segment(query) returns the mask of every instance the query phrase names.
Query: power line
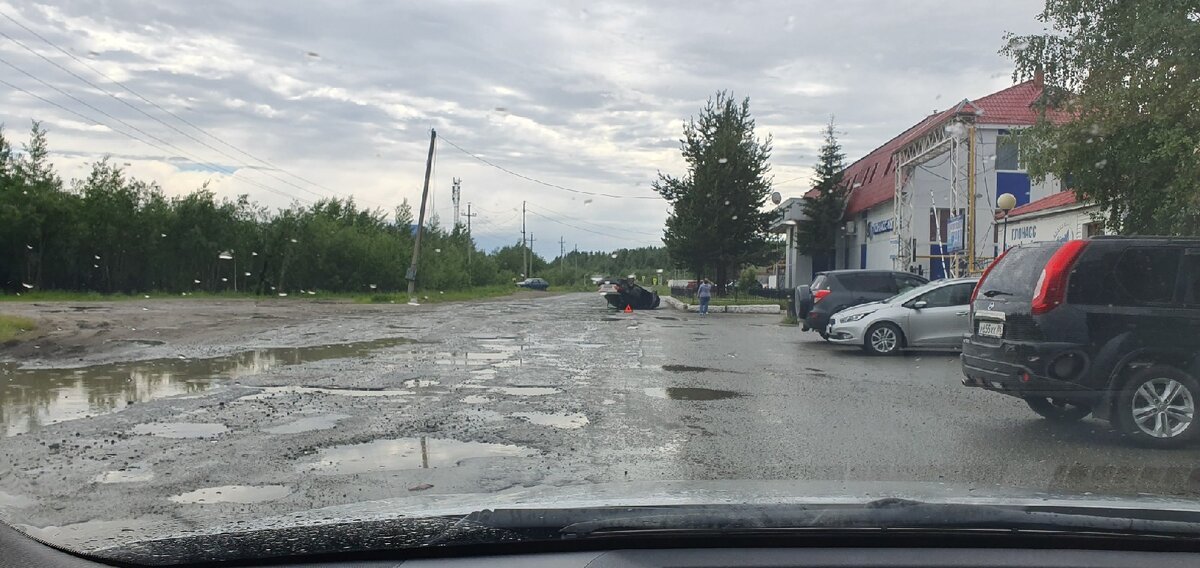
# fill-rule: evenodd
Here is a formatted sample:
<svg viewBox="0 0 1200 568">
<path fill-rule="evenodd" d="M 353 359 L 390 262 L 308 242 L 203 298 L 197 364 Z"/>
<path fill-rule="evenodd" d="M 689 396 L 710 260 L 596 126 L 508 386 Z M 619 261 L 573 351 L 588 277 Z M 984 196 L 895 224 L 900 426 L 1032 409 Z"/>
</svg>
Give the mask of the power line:
<svg viewBox="0 0 1200 568">
<path fill-rule="evenodd" d="M 6 81 L 0 79 L 1 83 L 17 91 L 22 92 L 39 100 L 77 116 L 90 123 L 105 127 L 117 133 L 140 142 L 167 154 L 173 153 L 162 146 L 73 110 Z M 198 164 L 214 169 L 232 177 L 233 171 L 214 164 L 201 161 L 168 143 L 163 143 Z M 307 203 L 312 203 L 306 200 L 283 192 L 250 179 L 241 178 L 240 181 L 256 186 L 272 193 Z M 26 74 L 44 84 L 78 101 L 78 99 L 26 73 Z M 0 61 L 23 73 L 25 72 L 0 58 Z M 88 107 L 97 110 L 86 103 L 81 103 Z M 138 128 L 132 129 L 141 132 Z M 106 115 L 103 111 L 98 111 Z"/>
<path fill-rule="evenodd" d="M 167 114 L 214 140 L 262 164 L 312 185 L 344 197 L 352 197 L 290 172 L 264 159 L 258 157 L 208 132 L 202 128 L 152 101 L 126 85 L 101 71 L 43 36 L 4 12 L 0 12 L 1 15 L 48 45 L 162 112 Z M 143 111 L 121 98 L 37 52 L 4 32 L 0 31 L 3 36 L 35 55 L 138 112 L 215 151 L 231 159 L 236 158 L 200 140 L 164 121 Z M 326 196 L 296 185 L 276 176 L 270 175 L 275 179 L 322 198 Z"/>
<path fill-rule="evenodd" d="M 579 230 L 594 234 L 623 240 L 627 240 L 628 236 L 620 236 L 593 230 L 578 226 L 558 220 L 533 210 L 529 210 L 528 213 L 535 215 L 543 219 Z"/>
<path fill-rule="evenodd" d="M 443 141 L 450 145 L 461 152 L 480 162 L 513 176 L 548 187 L 578 194 L 612 198 L 621 199 L 652 199 L 656 200 L 661 198 L 654 196 L 632 196 L 611 194 L 587 191 L 572 188 L 548 182 L 522 174 L 506 168 L 468 151 L 449 140 L 443 137 Z"/>
<path fill-rule="evenodd" d="M 661 234 L 609 226 L 602 225 L 566 215 L 541 205 L 534 205 L 533 207 L 539 208 L 549 213 L 560 216 L 560 217 L 600 229 L 609 230 L 615 230 L 657 237 L 661 236 Z"/>
<path fill-rule="evenodd" d="M 0 30 L 0 35 L 45 61 L 84 83 L 145 116 L 220 154 L 225 157 L 237 161 L 241 160 L 205 142 L 146 112 L 91 81 L 39 53 L 23 43 L 4 32 Z M 134 126 L 72 96 L 67 95 L 78 102 L 128 127 L 171 147 L 175 146 Z M 251 171 L 257 171 L 295 188 L 320 198 L 328 197 L 298 185 L 264 170 L 255 170 L 251 167 Z M 5 64 L 66 95 L 66 93 L 56 88 L 9 63 L 4 60 Z"/>
</svg>

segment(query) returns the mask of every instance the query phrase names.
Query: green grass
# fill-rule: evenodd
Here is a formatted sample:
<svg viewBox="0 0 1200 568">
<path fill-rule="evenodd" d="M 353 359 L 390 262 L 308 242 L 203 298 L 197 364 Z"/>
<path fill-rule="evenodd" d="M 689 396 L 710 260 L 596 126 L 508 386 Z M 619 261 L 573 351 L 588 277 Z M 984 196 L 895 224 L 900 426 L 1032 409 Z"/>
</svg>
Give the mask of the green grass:
<svg viewBox="0 0 1200 568">
<path fill-rule="evenodd" d="M 31 319 L 23 317 L 6 315 L 0 314 L 0 343 L 4 343 L 11 340 L 20 339 L 22 335 L 26 335 L 36 329 L 36 323 Z"/>
<path fill-rule="evenodd" d="M 91 301 L 125 301 L 146 299 L 146 296 L 159 299 L 168 298 L 182 298 L 181 294 L 159 291 L 131 294 L 106 294 L 98 292 L 64 291 L 51 290 L 49 291 L 32 291 L 20 294 L 0 294 L 0 302 L 18 302 L 37 301 L 41 302 L 68 301 L 82 302 Z M 188 292 L 186 298 L 211 299 L 225 298 L 230 299 L 260 297 L 250 293 L 242 292 L 235 293 L 231 292 Z"/>
</svg>

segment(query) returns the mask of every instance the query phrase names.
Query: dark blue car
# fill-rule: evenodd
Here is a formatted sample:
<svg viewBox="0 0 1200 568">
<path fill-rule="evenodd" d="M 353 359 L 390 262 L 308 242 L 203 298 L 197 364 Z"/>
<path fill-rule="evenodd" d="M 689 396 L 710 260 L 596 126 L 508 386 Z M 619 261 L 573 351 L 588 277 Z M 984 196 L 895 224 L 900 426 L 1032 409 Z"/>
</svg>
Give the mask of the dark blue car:
<svg viewBox="0 0 1200 568">
<path fill-rule="evenodd" d="M 523 287 L 543 291 L 548 289 L 549 285 L 548 281 L 541 278 L 528 278 L 516 284 L 519 287 Z"/>
</svg>

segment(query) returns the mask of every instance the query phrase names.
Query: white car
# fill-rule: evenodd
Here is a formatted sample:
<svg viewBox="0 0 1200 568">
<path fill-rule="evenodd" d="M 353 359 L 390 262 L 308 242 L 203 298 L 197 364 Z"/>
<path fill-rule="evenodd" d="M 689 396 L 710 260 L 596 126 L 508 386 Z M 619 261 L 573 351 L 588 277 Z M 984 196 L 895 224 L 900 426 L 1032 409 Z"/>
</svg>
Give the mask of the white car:
<svg viewBox="0 0 1200 568">
<path fill-rule="evenodd" d="M 969 306 L 971 294 L 979 278 L 961 278 L 935 281 L 881 301 L 858 305 L 835 313 L 827 326 L 828 341 L 835 343 L 860 346 L 870 354 L 892 354 L 907 348 L 931 348 L 938 349 L 961 348 L 964 334 L 969 332 Z"/>
</svg>

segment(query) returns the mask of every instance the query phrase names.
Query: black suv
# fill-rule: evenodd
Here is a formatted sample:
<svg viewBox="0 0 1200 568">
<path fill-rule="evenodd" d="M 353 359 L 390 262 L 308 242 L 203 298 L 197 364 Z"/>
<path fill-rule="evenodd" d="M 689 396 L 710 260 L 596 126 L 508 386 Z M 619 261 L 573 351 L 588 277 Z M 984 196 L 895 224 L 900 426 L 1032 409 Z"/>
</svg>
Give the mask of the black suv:
<svg viewBox="0 0 1200 568">
<path fill-rule="evenodd" d="M 1022 398 L 1037 413 L 1052 420 L 1071 421 L 1093 414 L 1148 445 L 1164 447 L 1180 445 L 1200 437 L 1200 427 L 1193 425 L 1200 393 L 1200 275 L 1200 239 L 1095 237 L 1090 239 L 1017 246 L 1007 251 L 986 270 L 971 297 L 971 333 L 965 337 L 962 356 L 963 383 Z"/>
<path fill-rule="evenodd" d="M 824 339 L 829 318 L 839 310 L 869 302 L 887 299 L 899 293 L 928 283 L 928 279 L 906 272 L 875 270 L 836 270 L 817 273 L 810 286 L 801 286 L 797 292 L 798 317 L 804 321 L 803 331 L 816 330 Z"/>
</svg>

